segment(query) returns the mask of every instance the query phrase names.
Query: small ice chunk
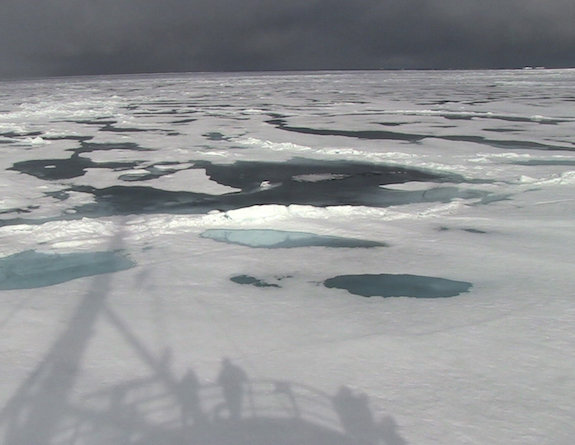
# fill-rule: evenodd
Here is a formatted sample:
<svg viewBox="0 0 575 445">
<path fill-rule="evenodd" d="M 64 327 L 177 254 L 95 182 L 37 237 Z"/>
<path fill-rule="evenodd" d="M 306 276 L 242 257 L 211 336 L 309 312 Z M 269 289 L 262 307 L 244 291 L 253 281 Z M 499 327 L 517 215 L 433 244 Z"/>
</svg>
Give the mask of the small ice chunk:
<svg viewBox="0 0 575 445">
<path fill-rule="evenodd" d="M 38 136 L 34 137 L 28 137 L 24 139 L 24 143 L 29 144 L 27 145 L 37 146 L 46 145 L 50 142 L 45 140 L 42 137 Z"/>
</svg>

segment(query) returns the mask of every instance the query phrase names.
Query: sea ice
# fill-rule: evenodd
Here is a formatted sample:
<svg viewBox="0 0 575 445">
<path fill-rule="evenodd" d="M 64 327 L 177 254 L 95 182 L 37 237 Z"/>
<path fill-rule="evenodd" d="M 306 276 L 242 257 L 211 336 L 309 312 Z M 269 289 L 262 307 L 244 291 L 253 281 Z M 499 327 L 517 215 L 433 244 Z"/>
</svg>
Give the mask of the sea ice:
<svg viewBox="0 0 575 445">
<path fill-rule="evenodd" d="M 254 443 L 484 445 L 571 444 L 575 435 L 574 368 L 573 306 L 575 149 L 574 70 L 490 71 L 401 71 L 227 74 L 222 73 L 84 77 L 0 82 L 0 289 L 14 289 L 0 293 L 0 346 L 3 367 L 0 382 L 0 442 L 7 445 L 232 444 Z M 225 356 L 248 374 L 240 419 L 229 423 L 216 369 Z M 390 247 L 365 249 L 294 248 L 278 251 L 271 247 L 368 247 L 366 240 L 389 242 Z M 184 387 L 191 370 L 197 373 L 196 388 Z M 364 298 L 357 295 L 411 296 L 416 298 Z"/>
</svg>

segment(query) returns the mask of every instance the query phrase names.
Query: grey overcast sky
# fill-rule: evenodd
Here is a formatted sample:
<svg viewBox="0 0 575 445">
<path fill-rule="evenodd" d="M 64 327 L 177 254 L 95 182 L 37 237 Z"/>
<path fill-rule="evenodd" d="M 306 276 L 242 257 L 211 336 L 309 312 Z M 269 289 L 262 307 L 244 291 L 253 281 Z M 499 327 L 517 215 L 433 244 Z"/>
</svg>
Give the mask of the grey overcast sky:
<svg viewBox="0 0 575 445">
<path fill-rule="evenodd" d="M 575 0 L 0 0 L 0 77 L 8 78 L 120 73 L 199 71 L 357 69 L 431 69 L 518 68 L 525 66 L 575 67 Z"/>
</svg>

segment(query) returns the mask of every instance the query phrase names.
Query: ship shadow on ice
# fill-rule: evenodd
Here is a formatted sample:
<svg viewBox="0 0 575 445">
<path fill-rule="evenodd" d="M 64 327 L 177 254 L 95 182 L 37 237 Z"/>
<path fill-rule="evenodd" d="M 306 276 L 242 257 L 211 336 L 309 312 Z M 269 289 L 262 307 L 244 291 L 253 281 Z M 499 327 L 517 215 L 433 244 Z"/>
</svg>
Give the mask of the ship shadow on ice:
<svg viewBox="0 0 575 445">
<path fill-rule="evenodd" d="M 61 436 L 74 437 L 75 443 L 93 443 L 147 445 L 266 445 L 272 443 L 283 445 L 313 444 L 318 445 L 403 445 L 408 443 L 401 437 L 396 421 L 390 416 L 376 418 L 371 408 L 368 396 L 343 386 L 333 395 L 310 386 L 286 380 L 250 379 L 242 368 L 225 359 L 214 384 L 200 384 L 197 374 L 190 368 L 179 380 L 174 380 L 171 385 L 155 377 L 130 380 L 100 391 L 83 396 L 83 416 L 57 433 Z M 93 415 L 85 416 L 88 410 L 92 410 Z"/>
<path fill-rule="evenodd" d="M 281 445 L 297 445 L 307 443 L 318 445 L 406 445 L 392 416 L 375 418 L 367 395 L 342 386 L 336 394 L 330 394 L 311 386 L 287 380 L 267 379 L 250 379 L 246 371 L 225 358 L 213 384 L 202 384 L 194 370 L 190 368 L 180 377 L 171 368 L 172 351 L 168 348 L 158 355 L 149 350 L 122 319 L 104 302 L 111 285 L 105 277 L 98 277 L 67 328 L 42 361 L 0 411 L 0 431 L 6 445 L 48 444 L 53 445 L 90 445 L 95 444 L 118 445 L 266 445 L 270 443 Z M 119 335 L 126 341 L 148 371 L 147 375 L 118 382 L 92 392 L 77 394 L 73 389 L 81 371 L 81 358 L 93 334 L 93 324 L 101 317 L 115 326 Z"/>
<path fill-rule="evenodd" d="M 0 436 L 4 445 L 253 445 L 298 445 L 306 443 L 317 445 L 405 445 L 393 417 L 375 418 L 368 397 L 342 386 L 336 394 L 330 394 L 308 385 L 287 380 L 267 379 L 251 379 L 245 370 L 227 358 L 223 359 L 219 372 L 212 384 L 202 384 L 192 367 L 182 375 L 173 369 L 171 347 L 156 353 L 142 341 L 118 312 L 107 302 L 113 291 L 113 274 L 106 273 L 95 276 L 85 294 L 81 297 L 66 326 L 37 365 L 22 382 L 0 411 Z M 118 341 L 128 346 L 134 358 L 141 363 L 142 370 L 137 378 L 118 379 L 93 391 L 78 390 L 79 380 L 84 373 L 83 360 L 103 323 L 111 327 Z M 110 248 L 121 249 L 123 234 L 121 230 L 111 239 Z"/>
</svg>

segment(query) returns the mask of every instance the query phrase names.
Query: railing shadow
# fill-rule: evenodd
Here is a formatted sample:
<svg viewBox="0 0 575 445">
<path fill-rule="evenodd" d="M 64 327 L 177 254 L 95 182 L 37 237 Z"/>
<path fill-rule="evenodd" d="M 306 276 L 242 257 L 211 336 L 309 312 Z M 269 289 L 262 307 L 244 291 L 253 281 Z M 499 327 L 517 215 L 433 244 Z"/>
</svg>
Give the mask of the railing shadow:
<svg viewBox="0 0 575 445">
<path fill-rule="evenodd" d="M 43 359 L 20 386 L 12 397 L 0 411 L 0 430 L 4 435 L 4 445 L 47 445 L 52 443 L 56 428 L 70 415 L 70 400 L 79 375 L 82 358 L 94 333 L 94 325 L 104 312 L 107 300 L 112 288 L 111 284 L 112 274 L 103 273 L 98 269 L 86 293 L 77 306 L 67 326 L 54 343 Z M 124 229 L 123 224 L 109 241 L 110 252 L 123 249 Z"/>
<path fill-rule="evenodd" d="M 248 380 L 236 381 L 241 396 L 225 394 L 227 382 L 201 385 L 191 369 L 180 381 L 177 393 L 167 386 L 162 378 L 152 375 L 148 378 L 130 380 L 84 396 L 79 402 L 71 406 L 68 419 L 55 434 L 53 443 L 60 445 L 84 444 L 185 445 L 253 445 L 274 443 L 280 445 L 304 444 L 323 445 L 406 445 L 397 430 L 397 425 L 392 417 L 387 417 L 376 423 L 365 394 L 355 394 L 345 386 L 333 396 L 310 386 L 283 380 Z"/>
<path fill-rule="evenodd" d="M 279 445 L 405 445 L 391 416 L 377 422 L 370 408 L 367 396 L 342 387 L 334 396 L 308 385 L 286 380 L 250 379 L 244 370 L 227 358 L 223 358 L 221 369 L 213 384 L 201 384 L 194 370 L 190 369 L 180 377 L 170 367 L 171 351 L 168 347 L 158 356 L 140 340 L 120 315 L 106 302 L 111 290 L 112 273 L 95 276 L 89 289 L 78 305 L 66 328 L 36 368 L 24 381 L 0 412 L 0 434 L 4 445 L 265 445 L 272 443 Z M 101 390 L 81 395 L 76 394 L 76 385 L 83 357 L 95 332 L 94 324 L 102 319 L 111 324 L 148 371 L 147 376 L 121 381 Z M 122 231 L 111 240 L 111 247 L 116 250 L 122 246 Z"/>
</svg>

